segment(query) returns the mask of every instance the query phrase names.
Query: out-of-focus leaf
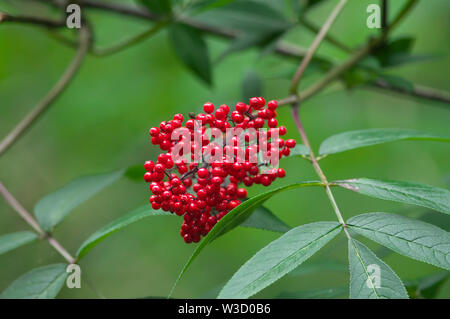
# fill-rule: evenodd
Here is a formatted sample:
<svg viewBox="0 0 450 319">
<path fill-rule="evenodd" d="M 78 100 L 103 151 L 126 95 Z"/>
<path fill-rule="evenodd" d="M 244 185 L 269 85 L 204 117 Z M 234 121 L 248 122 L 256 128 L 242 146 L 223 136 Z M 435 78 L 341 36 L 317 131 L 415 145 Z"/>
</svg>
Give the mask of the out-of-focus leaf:
<svg viewBox="0 0 450 319">
<path fill-rule="evenodd" d="M 394 214 L 384 213 L 367 213 L 352 217 L 346 222 L 351 230 L 384 246 L 389 248 L 398 253 L 420 261 L 426 262 L 445 269 L 450 270 L 450 233 L 435 226 L 418 220 Z"/>
<path fill-rule="evenodd" d="M 218 297 L 222 299 L 231 298 L 249 298 L 285 275 L 309 258 L 339 233 L 341 229 L 339 222 L 318 222 L 300 226 L 293 229 L 281 236 L 259 251 L 238 270 L 223 288 Z"/>
<path fill-rule="evenodd" d="M 350 299 L 380 299 L 384 298 L 393 299 L 408 299 L 407 292 L 400 278 L 395 274 L 393 270 L 365 246 L 361 243 L 354 239 L 348 239 L 348 249 L 350 269 Z M 375 276 L 380 275 L 379 281 Z M 377 275 L 377 269 L 380 269 Z"/>
<path fill-rule="evenodd" d="M 240 226 L 260 229 L 283 233 L 289 231 L 291 228 L 282 221 L 276 216 L 268 209 L 260 205 L 244 222 L 240 224 Z"/>
<path fill-rule="evenodd" d="M 361 194 L 376 198 L 427 207 L 443 213 L 450 214 L 450 191 L 445 189 L 422 184 L 398 181 L 377 180 L 364 178 L 360 178 L 356 179 L 353 179 L 335 182 L 334 184 Z"/>
<path fill-rule="evenodd" d="M 383 128 L 381 129 L 372 129 L 344 132 L 330 137 L 324 140 L 320 146 L 319 153 L 320 155 L 329 154 L 333 154 L 355 149 L 368 146 L 402 140 L 418 140 L 431 141 L 450 142 L 450 137 L 441 136 L 436 134 L 407 129 L 389 128 Z"/>
<path fill-rule="evenodd" d="M 97 231 L 84 241 L 78 250 L 77 254 L 77 258 L 80 259 L 95 246 L 108 237 L 119 230 L 144 218 L 152 216 L 177 216 L 161 210 L 153 210 L 150 204 L 140 207 L 133 211 L 115 220 Z"/>
<path fill-rule="evenodd" d="M 401 77 L 392 75 L 383 74 L 379 74 L 378 79 L 394 87 L 407 92 L 411 92 L 415 89 L 413 83 Z"/>
<path fill-rule="evenodd" d="M 432 275 L 423 277 L 419 279 L 410 281 L 405 281 L 405 285 L 412 299 L 420 299 L 424 298 L 431 299 L 436 297 L 440 290 L 442 286 L 449 277 L 450 273 L 449 271 L 443 271 L 445 272 L 440 272 Z"/>
<path fill-rule="evenodd" d="M 259 74 L 253 71 L 248 71 L 250 72 L 247 72 L 244 78 L 242 85 L 242 91 L 243 99 L 244 101 L 248 101 L 251 97 L 263 96 L 263 84 L 262 80 L 259 75 Z"/>
<path fill-rule="evenodd" d="M 143 177 L 146 171 L 145 172 L 144 165 L 142 164 L 137 164 L 127 168 L 124 174 L 125 176 L 126 177 L 136 182 L 142 182 L 144 181 Z"/>
<path fill-rule="evenodd" d="M 346 295 L 348 292 L 348 287 L 335 287 L 333 288 L 311 290 L 292 292 L 284 292 L 278 295 L 276 299 L 331 299 Z"/>
<path fill-rule="evenodd" d="M 54 264 L 34 269 L 18 278 L 0 295 L 0 299 L 51 299 L 55 298 L 63 286 L 68 275 L 66 271 L 67 264 Z"/>
<path fill-rule="evenodd" d="M 151 11 L 150 12 L 161 15 L 168 15 L 172 12 L 172 7 L 171 0 L 139 0 L 137 1 Z"/>
<path fill-rule="evenodd" d="M 63 187 L 56 191 L 47 195 L 38 202 L 34 208 L 34 213 L 39 223 L 44 230 L 49 231 L 58 224 L 79 205 L 87 200 L 100 191 L 119 179 L 123 175 L 124 171 L 119 171 L 110 173 L 96 175 L 86 176 L 72 181 Z"/>
<path fill-rule="evenodd" d="M 201 79 L 209 85 L 212 85 L 212 74 L 210 59 L 207 46 L 200 32 L 192 27 L 179 23 L 174 23 L 169 28 L 169 33 L 174 49 L 176 53 L 183 63 Z"/>
<path fill-rule="evenodd" d="M 193 253 L 184 266 L 175 282 L 169 295 L 169 297 L 171 296 L 173 291 L 184 274 L 192 263 L 193 261 L 206 246 L 208 244 L 220 236 L 236 227 L 246 220 L 254 211 L 258 207 L 274 195 L 280 192 L 293 189 L 310 186 L 322 186 L 322 182 L 301 182 L 280 187 L 253 197 L 245 201 L 227 214 L 213 227 L 206 237 L 203 238 Z"/>
<path fill-rule="evenodd" d="M 22 231 L 20 232 L 15 232 L 0 236 L 0 255 L 32 242 L 38 238 L 38 236 L 36 233 L 28 231 Z"/>
</svg>

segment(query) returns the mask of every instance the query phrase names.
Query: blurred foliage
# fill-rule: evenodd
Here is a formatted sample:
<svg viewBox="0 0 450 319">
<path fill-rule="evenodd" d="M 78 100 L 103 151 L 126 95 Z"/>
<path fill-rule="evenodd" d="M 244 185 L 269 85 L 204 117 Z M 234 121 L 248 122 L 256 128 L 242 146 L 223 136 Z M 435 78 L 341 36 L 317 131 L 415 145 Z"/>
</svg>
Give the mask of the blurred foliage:
<svg viewBox="0 0 450 319">
<path fill-rule="evenodd" d="M 288 94 L 289 81 L 298 64 L 296 60 L 270 54 L 272 41 L 277 41 L 282 33 L 284 40 L 307 48 L 315 35 L 294 21 L 303 15 L 320 27 L 336 1 L 259 1 L 261 6 L 275 10 L 287 20 L 265 26 L 276 26 L 277 36 L 253 44 L 263 45 L 266 55 L 255 49 L 234 52 L 225 59 L 217 59 L 233 45 L 227 40 L 202 34 L 201 38 L 210 53 L 212 88 L 205 84 L 209 80 L 204 72 L 202 82 L 183 65 L 165 30 L 144 42 L 115 55 L 105 58 L 88 57 L 71 86 L 19 141 L 0 160 L 0 179 L 29 211 L 44 196 L 80 176 L 124 168 L 155 158 L 158 150 L 148 142 L 148 128 L 178 113 L 197 112 L 204 102 L 234 103 L 263 88 L 266 99 L 282 98 Z M 194 246 L 184 244 L 178 232 L 180 219 L 149 218 L 132 225 L 104 241 L 80 262 L 85 277 L 108 298 L 155 296 L 166 296 Z M 303 120 L 314 148 L 328 136 L 350 130 L 387 127 L 416 129 L 449 136 L 449 112 L 441 104 L 377 91 L 355 88 L 347 91 L 342 84 L 334 84 L 323 93 L 304 103 L 302 110 Z M 1 24 L 0 32 L 0 137 L 5 136 L 46 93 L 57 80 L 75 51 L 52 39 L 45 30 L 29 25 Z M 414 43 L 386 44 L 400 53 L 394 61 L 381 57 L 380 63 L 390 66 L 384 75 L 392 80 L 412 82 L 449 91 L 450 43 L 449 1 L 444 0 L 420 1 L 394 33 L 394 40 L 414 37 Z M 343 153 L 323 160 L 322 167 L 330 180 L 357 177 L 404 180 L 446 187 L 445 177 L 450 175 L 448 145 L 438 143 L 398 142 Z M 174 297 L 200 297 L 222 285 L 246 260 L 280 234 L 240 227 L 226 234 L 204 250 L 180 282 Z M 145 183 L 122 179 L 76 209 L 53 233 L 73 254 L 83 241 L 101 227 L 147 202 L 149 192 Z M 322 188 L 303 188 L 276 195 L 264 205 L 290 226 L 335 218 Z M 17 277 L 36 267 L 61 262 L 61 257 L 45 242 L 39 241 L 0 256 L 0 292 Z M 149 22 L 92 10 L 87 13 L 94 26 L 96 44 L 105 47 L 148 29 Z M 358 47 L 379 31 L 366 28 L 366 7 L 372 0 L 351 1 L 329 33 L 351 47 Z M 299 277 L 285 277 L 256 296 L 274 297 L 286 292 L 315 291 L 348 285 L 348 273 L 321 272 Z M 367 198 L 344 190 L 336 190 L 337 201 L 346 218 L 365 212 L 386 211 L 412 216 L 414 211 L 404 210 L 403 204 Z M 392 253 L 382 257 L 400 277 L 414 281 L 440 272 L 436 267 Z M 297 156 L 282 161 L 288 176 L 272 187 L 317 178 L 308 162 Z M 15 13 L 56 16 L 55 12 L 32 1 L 9 0 L 0 2 L 0 10 Z M 341 234 L 304 265 L 328 258 L 345 264 L 347 257 L 346 239 Z M 4 201 L 0 199 L 0 234 L 30 229 Z M 337 63 L 346 59 L 346 53 L 324 41 L 316 54 Z M 92 298 L 97 296 L 84 281 L 81 289 L 63 289 L 60 298 Z M 299 138 L 288 108 L 281 108 L 277 119 L 288 128 L 288 137 Z M 212 11 L 199 5 L 205 1 L 179 1 L 176 10 L 199 10 L 198 18 Z M 321 66 L 312 64 L 300 86 L 307 87 L 321 76 Z M 450 283 L 438 280 L 437 298 L 450 298 Z M 397 59 L 437 54 L 438 59 L 420 59 L 421 63 L 399 64 Z M 390 17 L 401 7 L 403 1 L 390 1 Z M 209 7 L 221 9 L 230 1 L 211 1 Z M 449 223 L 448 216 L 439 216 L 436 225 L 443 227 Z M 220 26 L 233 27 L 229 21 L 211 19 Z M 261 192 L 263 188 L 258 186 L 249 190 L 250 197 Z M 363 243 L 372 249 L 380 246 L 364 239 Z M 254 35 L 254 28 L 244 35 Z M 134 5 L 128 0 L 119 2 Z"/>
</svg>

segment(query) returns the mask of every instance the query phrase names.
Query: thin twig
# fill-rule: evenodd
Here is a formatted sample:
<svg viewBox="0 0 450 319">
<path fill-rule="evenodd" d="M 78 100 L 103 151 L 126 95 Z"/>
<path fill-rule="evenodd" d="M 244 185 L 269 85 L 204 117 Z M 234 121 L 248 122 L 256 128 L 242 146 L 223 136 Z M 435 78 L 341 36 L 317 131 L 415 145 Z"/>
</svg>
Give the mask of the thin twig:
<svg viewBox="0 0 450 319">
<path fill-rule="evenodd" d="M 51 28 L 57 28 L 62 27 L 66 25 L 64 20 L 54 20 L 45 18 L 26 16 L 13 16 L 6 13 L 0 12 L 0 23 L 14 23 L 29 24 L 40 25 L 44 27 Z"/>
<path fill-rule="evenodd" d="M 329 29 L 347 2 L 347 0 L 340 0 L 340 1 L 333 10 L 321 28 L 319 32 L 314 39 L 313 42 L 309 48 L 306 55 L 300 64 L 292 80 L 290 89 L 290 93 L 295 94 L 297 91 L 297 89 L 300 79 L 311 60 L 314 54 L 323 40 Z"/>
<path fill-rule="evenodd" d="M 44 98 L 44 99 L 35 106 L 26 116 L 0 143 L 0 156 L 30 127 L 39 116 L 43 114 L 56 99 L 65 89 L 74 77 L 81 65 L 84 58 L 90 47 L 90 32 L 88 27 L 82 27 L 79 31 L 79 45 L 77 53 L 68 67 L 59 80 Z"/>
<path fill-rule="evenodd" d="M 71 256 L 65 248 L 53 237 L 42 229 L 38 223 L 33 217 L 13 196 L 0 181 L 0 192 L 6 201 L 40 236 L 41 238 L 47 240 L 61 256 L 63 256 L 66 261 L 71 264 L 75 262 L 75 258 Z"/>
</svg>

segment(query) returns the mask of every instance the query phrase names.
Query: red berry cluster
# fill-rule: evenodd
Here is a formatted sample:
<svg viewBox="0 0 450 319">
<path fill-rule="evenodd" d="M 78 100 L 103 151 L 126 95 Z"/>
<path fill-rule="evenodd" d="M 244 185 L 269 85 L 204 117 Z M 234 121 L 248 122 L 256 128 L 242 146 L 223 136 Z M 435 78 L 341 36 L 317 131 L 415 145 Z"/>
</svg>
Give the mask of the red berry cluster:
<svg viewBox="0 0 450 319">
<path fill-rule="evenodd" d="M 144 166 L 147 171 L 144 176 L 145 181 L 150 183 L 150 189 L 152 193 L 150 200 L 153 209 L 162 209 L 184 217 L 180 233 L 186 243 L 201 241 L 201 236 L 206 236 L 211 229 L 221 218 L 238 205 L 247 195 L 246 189 L 238 186 L 241 182 L 248 187 L 254 184 L 261 184 L 268 187 L 276 178 L 281 178 L 285 176 L 285 171 L 281 168 L 273 168 L 265 172 L 261 172 L 262 164 L 257 163 L 255 154 L 261 151 L 263 143 L 266 157 L 277 150 L 277 160 L 283 156 L 287 156 L 296 143 L 293 139 L 284 140 L 280 138 L 272 139 L 276 132 L 278 137 L 287 134 L 284 126 L 277 127 L 276 113 L 277 101 L 269 101 L 265 109 L 265 99 L 258 97 L 249 99 L 249 104 L 238 102 L 231 114 L 229 106 L 222 105 L 216 109 L 212 103 L 203 104 L 204 113 L 192 115 L 183 126 L 184 118 L 181 114 L 174 115 L 172 120 L 160 123 L 159 127 L 152 127 L 149 132 L 152 144 L 159 145 L 160 149 L 167 152 L 159 154 L 157 162 L 147 161 Z M 185 158 L 173 161 L 172 151 L 177 144 L 190 142 L 190 156 L 193 160 L 195 151 L 205 155 L 209 145 L 209 151 L 212 155 L 218 148 L 205 133 L 208 127 L 218 129 L 225 134 L 227 128 L 236 127 L 244 129 L 252 128 L 257 129 L 263 128 L 266 124 L 269 129 L 265 134 L 265 139 L 260 139 L 251 145 L 247 142 L 252 138 L 245 135 L 245 144 L 240 142 L 238 136 L 231 139 L 232 145 L 223 145 L 223 155 L 230 151 L 233 156 L 222 155 L 221 160 L 216 160 L 211 163 L 188 163 Z M 187 141 L 185 137 L 172 138 L 172 132 L 179 128 L 187 128 L 192 134 L 191 141 Z M 201 145 L 193 139 L 195 119 L 201 124 Z"/>
</svg>

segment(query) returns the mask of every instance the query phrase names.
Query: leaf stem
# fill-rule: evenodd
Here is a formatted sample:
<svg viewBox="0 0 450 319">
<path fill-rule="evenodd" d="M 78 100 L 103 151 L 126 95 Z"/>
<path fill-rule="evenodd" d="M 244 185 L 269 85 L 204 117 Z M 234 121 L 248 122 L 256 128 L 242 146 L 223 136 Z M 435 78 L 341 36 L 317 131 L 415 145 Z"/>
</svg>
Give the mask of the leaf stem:
<svg viewBox="0 0 450 319">
<path fill-rule="evenodd" d="M 46 239 L 55 250 L 70 264 L 75 263 L 75 258 L 71 256 L 65 248 L 53 237 L 48 233 L 43 230 L 39 224 L 33 217 L 14 197 L 0 181 L 0 193 L 6 201 L 24 220 L 40 235 L 41 239 Z"/>
</svg>

